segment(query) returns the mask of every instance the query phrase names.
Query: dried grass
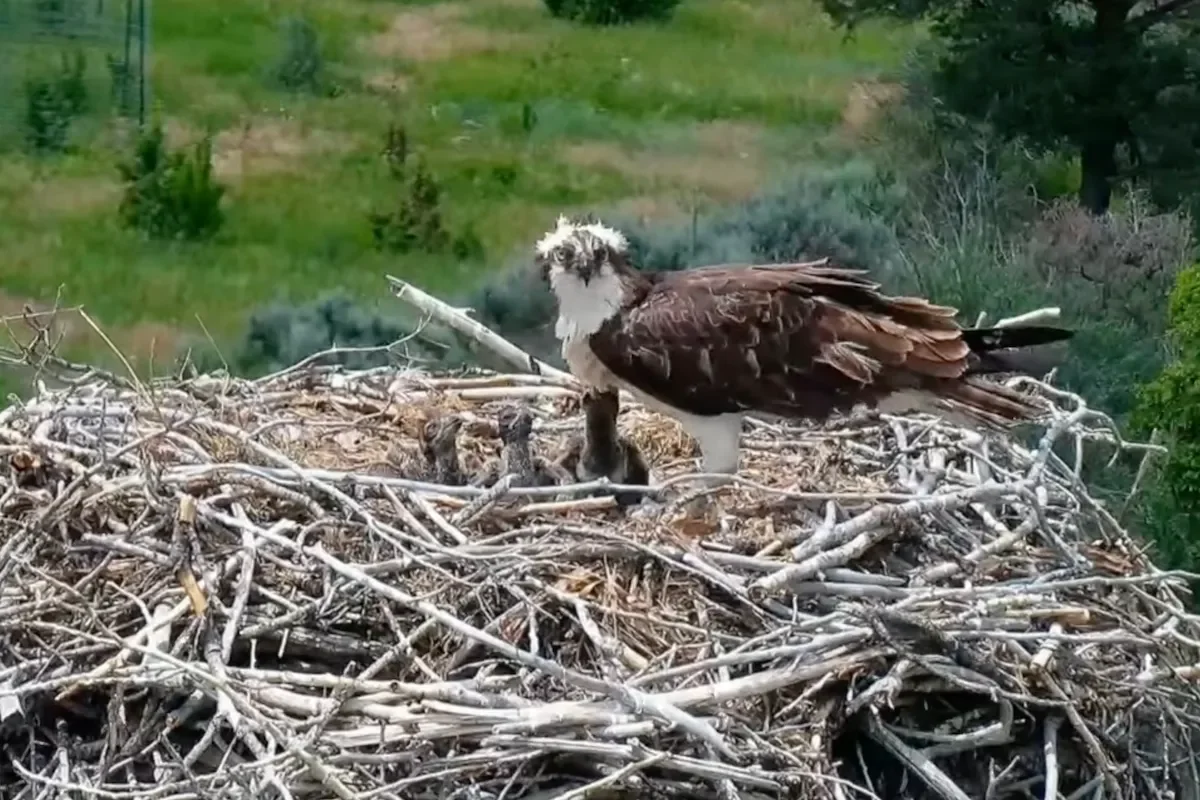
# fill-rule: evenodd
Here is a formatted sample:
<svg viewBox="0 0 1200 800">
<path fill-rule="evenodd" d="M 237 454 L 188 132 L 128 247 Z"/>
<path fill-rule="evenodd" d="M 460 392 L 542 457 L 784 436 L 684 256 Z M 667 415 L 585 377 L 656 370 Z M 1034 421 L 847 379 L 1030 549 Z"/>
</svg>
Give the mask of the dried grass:
<svg viewBox="0 0 1200 800">
<path fill-rule="evenodd" d="M 1054 451 L 1118 444 L 1078 399 L 1038 384 L 1057 420 L 1037 449 L 979 436 L 923 417 L 867 416 L 815 428 L 757 425 L 748 434 L 739 484 L 713 498 L 722 515 L 708 531 L 676 519 L 672 501 L 695 464 L 677 425 L 630 404 L 620 424 L 647 451 L 662 483 L 659 500 L 622 516 L 607 498 L 555 500 L 577 488 L 481 490 L 416 483 L 371 472 L 392 446 L 410 450 L 419 422 L 453 407 L 472 416 L 461 445 L 469 463 L 494 455 L 493 404 L 519 397 L 537 411 L 536 447 L 547 452 L 580 424 L 570 391 L 529 375 L 433 375 L 407 370 L 346 371 L 309 365 L 251 382 L 209 376 L 143 386 L 93 374 L 0 412 L 0 450 L 10 468 L 0 480 L 0 776 L 6 797 L 200 798 L 235 797 L 548 798 L 591 797 L 796 798 L 1164 797 L 1193 784 L 1200 621 L 1186 610 L 1179 576 L 1157 571 Z"/>
</svg>

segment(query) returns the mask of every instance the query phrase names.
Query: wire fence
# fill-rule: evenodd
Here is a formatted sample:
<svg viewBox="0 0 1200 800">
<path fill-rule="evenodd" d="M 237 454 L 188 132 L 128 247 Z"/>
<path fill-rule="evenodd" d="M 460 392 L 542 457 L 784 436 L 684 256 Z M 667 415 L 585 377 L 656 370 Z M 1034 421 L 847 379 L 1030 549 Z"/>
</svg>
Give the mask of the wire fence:
<svg viewBox="0 0 1200 800">
<path fill-rule="evenodd" d="M 149 107 L 150 0 L 0 0 L 0 151 L 16 148 L 62 150 L 106 133 L 115 119 L 124 118 L 143 124 Z"/>
</svg>

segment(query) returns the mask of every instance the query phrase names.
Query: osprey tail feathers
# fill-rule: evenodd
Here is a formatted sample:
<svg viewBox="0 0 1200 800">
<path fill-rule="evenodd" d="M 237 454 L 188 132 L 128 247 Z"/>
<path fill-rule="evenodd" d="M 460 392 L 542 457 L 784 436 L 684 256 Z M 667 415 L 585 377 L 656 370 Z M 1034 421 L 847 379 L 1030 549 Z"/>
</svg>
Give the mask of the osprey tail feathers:
<svg viewBox="0 0 1200 800">
<path fill-rule="evenodd" d="M 1044 416 L 1047 410 L 1035 403 L 1032 398 L 1008 387 L 983 379 L 968 377 L 958 381 L 948 382 L 937 392 L 944 410 L 951 412 L 950 417 L 961 422 L 963 417 L 988 426 L 1006 427 L 1014 423 L 1033 421 Z"/>
<path fill-rule="evenodd" d="M 967 344 L 976 360 L 969 370 L 969 374 L 982 374 L 1011 372 L 1036 377 L 1042 377 L 1065 360 L 1065 347 L 1061 344 L 1072 337 L 1073 331 L 1057 327 L 1031 325 L 996 328 L 975 328 L 962 330 L 963 341 Z"/>
</svg>

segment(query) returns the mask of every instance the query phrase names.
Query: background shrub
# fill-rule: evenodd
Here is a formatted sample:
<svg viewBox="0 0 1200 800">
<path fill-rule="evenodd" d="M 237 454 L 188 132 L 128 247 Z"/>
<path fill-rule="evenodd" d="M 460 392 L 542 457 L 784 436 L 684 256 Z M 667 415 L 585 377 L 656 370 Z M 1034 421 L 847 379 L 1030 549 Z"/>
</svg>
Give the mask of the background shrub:
<svg viewBox="0 0 1200 800">
<path fill-rule="evenodd" d="M 70 128 L 73 121 L 87 109 L 87 89 L 85 79 L 86 59 L 81 50 L 68 53 L 63 51 L 58 70 L 51 74 L 34 75 L 25 81 L 25 134 L 27 143 L 34 152 L 43 153 L 62 152 L 68 149 Z"/>
<path fill-rule="evenodd" d="M 213 177 L 211 162 L 211 141 L 206 137 L 196 144 L 191 153 L 168 151 L 161 126 L 157 122 L 139 137 L 132 159 L 117 166 L 126 185 L 119 209 L 120 219 L 124 225 L 140 230 L 152 238 L 198 240 L 212 237 L 225 221 L 220 206 L 225 189 Z"/>
<path fill-rule="evenodd" d="M 321 53 L 319 35 L 308 19 L 298 16 L 285 17 L 280 26 L 280 48 L 276 60 L 270 70 L 270 78 L 278 86 L 289 91 L 307 91 L 315 94 L 320 91 L 324 60 Z"/>
<path fill-rule="evenodd" d="M 410 331 L 398 321 L 364 309 L 344 294 L 334 293 L 302 305 L 274 304 L 255 312 L 250 318 L 245 335 L 234 357 L 232 365 L 242 374 L 255 375 L 282 369 L 314 353 L 334 347 L 363 348 L 386 346 L 404 337 Z M 388 363 L 387 353 L 351 353 L 339 356 L 335 361 L 353 368 L 370 368 Z"/>
<path fill-rule="evenodd" d="M 1068 359 L 1059 372 L 1060 382 L 1087 397 L 1090 403 L 1124 420 L 1132 408 L 1137 385 L 1153 376 L 1164 362 L 1166 321 L 1161 307 L 1179 271 L 1193 261 L 1192 221 L 1185 213 L 1157 208 L 1141 192 L 1127 192 L 1104 216 L 1094 216 L 1074 207 L 1077 169 L 1071 160 L 1047 156 L 1034 160 L 1017 144 L 1001 140 L 989 126 L 952 113 L 939 103 L 924 76 L 930 55 L 919 51 L 906 66 L 904 100 L 888 109 L 875 132 L 875 152 L 905 186 L 903 213 L 887 215 L 896 234 L 904 266 L 893 285 L 897 291 L 913 290 L 959 308 L 967 322 L 984 310 L 993 318 L 1049 305 L 1061 307 L 1065 324 L 1077 330 Z"/>
<path fill-rule="evenodd" d="M 1147 532 L 1154 541 L 1164 561 L 1163 566 L 1194 570 L 1200 563 L 1200 264 L 1181 272 L 1170 296 L 1169 306 L 1172 361 L 1157 377 L 1143 388 L 1133 417 L 1136 429 L 1144 436 L 1157 429 L 1170 450 L 1143 504 Z"/>
<path fill-rule="evenodd" d="M 556 17 L 586 24 L 601 25 L 627 24 L 643 20 L 654 20 L 659 21 L 667 19 L 679 4 L 681 0 L 544 0 L 545 5 L 551 14 Z"/>
<path fill-rule="evenodd" d="M 482 259 L 484 252 L 482 242 L 469 225 L 453 235 L 445 225 L 442 210 L 442 189 L 422 158 L 411 153 L 407 132 L 403 126 L 392 124 L 386 133 L 382 154 L 390 176 L 399 188 L 398 201 L 392 210 L 370 212 L 368 219 L 374 244 L 378 250 L 396 253 L 419 251 L 430 253 L 450 252 L 460 260 Z"/>
<path fill-rule="evenodd" d="M 1122 208 L 1098 218 L 1065 198 L 1052 206 L 1028 229 L 1026 260 L 1048 299 L 1053 297 L 1081 330 L 1070 364 L 1063 370 L 1063 378 L 1085 393 L 1091 403 L 1123 417 L 1135 406 L 1137 385 L 1152 378 L 1167 358 L 1167 319 L 1162 309 L 1179 273 L 1193 261 L 1192 221 L 1180 212 L 1156 212 L 1145 198 L 1132 194 Z"/>
<path fill-rule="evenodd" d="M 253 313 L 240 340 L 224 364 L 220 355 L 207 345 L 194 347 L 191 361 L 198 372 L 208 372 L 227 366 L 233 374 L 254 377 L 286 368 L 316 353 L 335 348 L 380 348 L 398 345 L 393 354 L 385 351 L 339 353 L 324 360 L 322 364 L 340 364 L 352 369 L 365 369 L 383 366 L 401 356 L 407 362 L 420 362 L 446 369 L 467 365 L 474 360 L 463 344 L 444 331 L 423 331 L 420 338 L 413 335 L 416 324 L 398 313 L 387 314 L 362 306 L 345 293 L 335 292 L 305 304 L 274 303 Z"/>
</svg>

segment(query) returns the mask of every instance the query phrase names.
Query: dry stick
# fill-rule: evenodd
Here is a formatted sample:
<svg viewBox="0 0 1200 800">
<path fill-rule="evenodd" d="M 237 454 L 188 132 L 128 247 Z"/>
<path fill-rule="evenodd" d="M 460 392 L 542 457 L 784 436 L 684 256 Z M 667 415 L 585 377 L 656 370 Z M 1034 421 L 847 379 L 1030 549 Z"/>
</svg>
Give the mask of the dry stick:
<svg viewBox="0 0 1200 800">
<path fill-rule="evenodd" d="M 388 274 L 387 279 L 396 298 L 408 303 L 430 317 L 431 319 L 448 327 L 480 345 L 517 368 L 537 374 L 559 378 L 567 388 L 576 388 L 579 384 L 573 376 L 533 357 L 482 324 L 409 283 Z"/>
<path fill-rule="evenodd" d="M 60 702 L 68 698 L 91 681 L 104 678 L 130 658 L 141 642 L 146 640 L 156 632 L 170 625 L 185 615 L 192 606 L 192 601 L 186 597 L 173 605 L 168 613 L 155 616 L 154 621 L 123 641 L 121 651 L 88 673 L 78 676 L 76 683 L 58 694 L 55 699 Z M 211 583 L 217 583 L 236 566 L 241 557 L 240 553 L 229 558 L 217 570 Z M 201 579 L 201 585 L 211 588 L 209 579 Z"/>
<path fill-rule="evenodd" d="M 1036 527 L 1038 523 L 1036 516 L 1031 515 L 1014 530 L 980 546 L 965 556 L 958 562 L 947 561 L 926 568 L 911 579 L 911 586 L 922 586 L 945 580 L 961 572 L 967 565 L 976 565 L 989 557 L 1009 549 L 1026 538 Z"/>
<path fill-rule="evenodd" d="M 994 500 L 1019 491 L 1027 482 L 984 485 L 949 494 L 918 498 L 898 505 L 880 505 L 830 529 L 830 534 L 822 544 L 837 542 L 847 542 L 832 549 L 809 555 L 816 547 L 799 546 L 795 549 L 808 557 L 800 563 L 780 569 L 772 574 L 760 578 L 750 585 L 751 592 L 773 593 L 792 582 L 804 580 L 831 566 L 838 566 L 865 551 L 887 532 L 879 529 L 903 519 L 910 519 L 926 513 L 952 510 L 978 502 Z"/>
<path fill-rule="evenodd" d="M 669 723 L 677 725 L 715 748 L 731 761 L 737 761 L 737 755 L 711 726 L 669 704 L 630 687 L 599 680 L 568 669 L 556 663 L 523 650 L 465 623 L 428 602 L 420 600 L 373 578 L 330 555 L 319 544 L 299 549 L 305 554 L 316 558 L 340 574 L 374 591 L 434 619 L 462 635 L 475 640 L 528 666 L 542 671 L 558 679 L 587 690 L 606 694 L 639 714 L 649 712 Z"/>
<path fill-rule="evenodd" d="M 190 675 L 219 695 L 226 697 L 237 711 L 269 735 L 276 743 L 305 764 L 313 776 L 343 800 L 356 800 L 356 795 L 335 775 L 326 768 L 312 753 L 296 742 L 295 738 L 284 734 L 275 723 L 256 709 L 225 682 L 194 665 L 157 650 L 126 642 L 126 646 L 135 651 L 164 662 Z M 101 638 L 87 635 L 91 638 Z"/>
<path fill-rule="evenodd" d="M 1002 328 L 1020 325 L 1043 325 L 1059 321 L 1061 314 L 1060 307 L 1046 307 L 1003 319 L 996 322 L 992 327 Z"/>
<path fill-rule="evenodd" d="M 890 752 L 925 782 L 928 787 L 946 800 L 972 800 L 969 796 L 926 756 L 905 743 L 882 724 L 873 708 L 867 719 L 869 736 Z"/>
<path fill-rule="evenodd" d="M 1058 796 L 1059 769 L 1058 762 L 1057 735 L 1062 720 L 1056 716 L 1051 715 L 1044 721 L 1044 751 L 1045 773 L 1044 795 L 1045 800 L 1057 800 Z"/>
<path fill-rule="evenodd" d="M 587 784 L 554 796 L 549 800 L 585 800 L 599 790 L 618 783 L 633 775 L 659 763 L 668 757 L 666 753 L 656 753 L 642 760 L 628 764 L 620 769 L 606 776 Z"/>
<path fill-rule="evenodd" d="M 301 546 L 283 537 L 280 532 L 260 530 L 256 534 L 286 548 L 317 559 L 339 574 L 373 591 L 419 612 L 466 637 L 492 648 L 528 666 L 542 671 L 558 679 L 591 691 L 604 693 L 640 714 L 648 711 L 669 723 L 677 725 L 715 748 L 731 761 L 738 757 L 711 726 L 660 700 L 632 688 L 592 678 L 520 649 L 464 622 L 433 605 L 385 584 L 329 554 L 321 545 Z M 277 528 L 296 528 L 296 524 L 286 520 L 276 524 Z M 241 521 L 229 520 L 236 525 Z"/>
</svg>

